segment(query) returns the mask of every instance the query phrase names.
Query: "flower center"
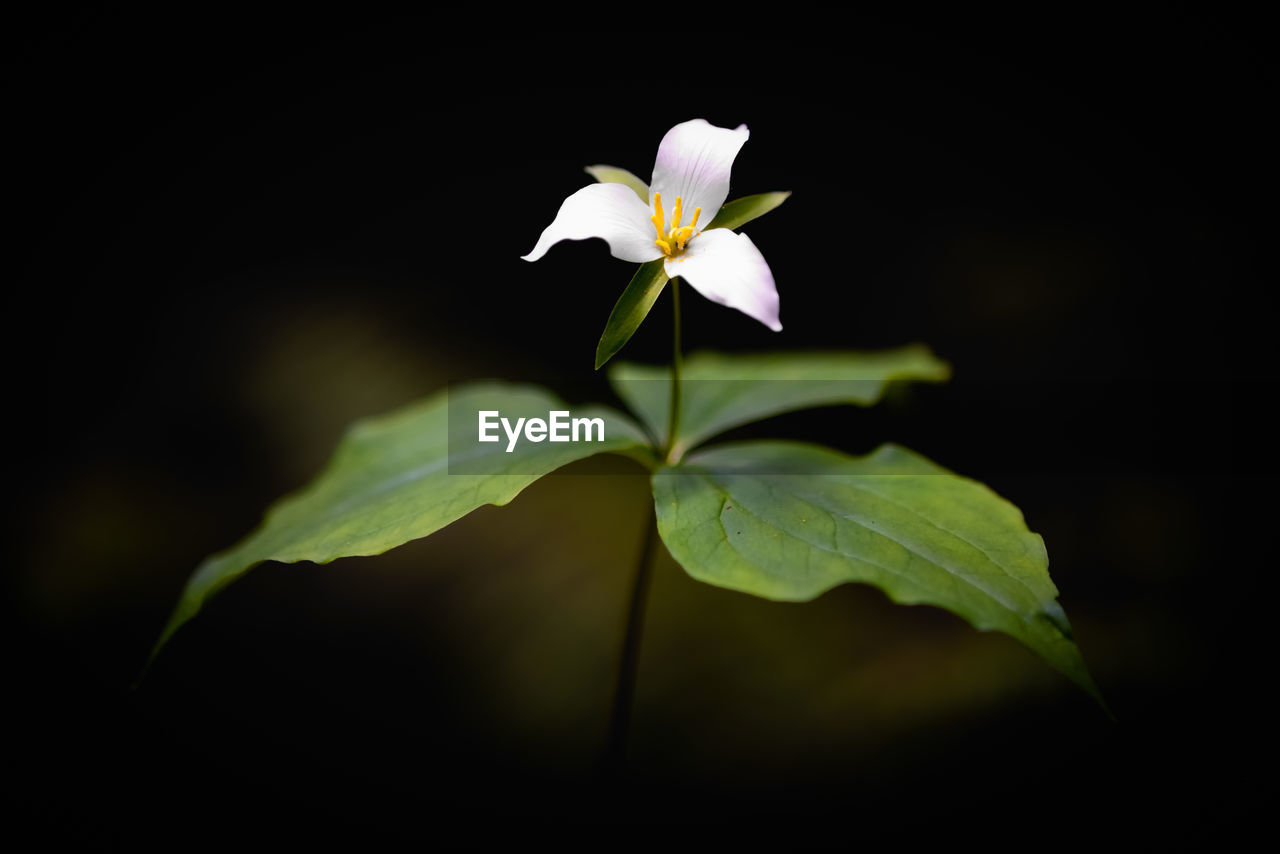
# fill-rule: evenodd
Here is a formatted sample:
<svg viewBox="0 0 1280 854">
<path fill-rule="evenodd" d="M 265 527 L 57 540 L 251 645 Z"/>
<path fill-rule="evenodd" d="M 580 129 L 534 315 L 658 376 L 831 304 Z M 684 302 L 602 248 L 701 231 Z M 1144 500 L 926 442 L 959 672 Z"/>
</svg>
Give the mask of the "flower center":
<svg viewBox="0 0 1280 854">
<path fill-rule="evenodd" d="M 665 217 L 660 193 L 654 193 L 654 215 L 650 218 L 654 225 L 657 236 L 655 243 L 667 258 L 675 258 L 683 254 L 687 243 L 700 232 L 695 228 L 701 212 L 701 207 L 695 208 L 691 222 L 686 226 L 681 227 L 682 211 L 682 197 L 677 197 L 673 211 L 673 225 L 668 231 L 665 227 Z"/>
</svg>

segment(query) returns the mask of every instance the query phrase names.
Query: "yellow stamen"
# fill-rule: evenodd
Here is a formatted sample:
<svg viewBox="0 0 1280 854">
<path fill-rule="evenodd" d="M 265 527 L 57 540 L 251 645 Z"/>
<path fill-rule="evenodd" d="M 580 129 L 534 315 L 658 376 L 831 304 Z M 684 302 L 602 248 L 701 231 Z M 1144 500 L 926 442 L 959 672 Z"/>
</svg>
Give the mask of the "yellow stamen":
<svg viewBox="0 0 1280 854">
<path fill-rule="evenodd" d="M 654 215 L 649 218 L 654 225 L 657 236 L 655 243 L 667 258 L 675 260 L 672 256 L 682 254 L 688 242 L 700 232 L 695 228 L 701 214 L 701 207 L 695 208 L 690 226 L 681 226 L 683 211 L 683 199 L 678 195 L 673 210 L 673 224 L 669 230 L 665 229 L 665 217 L 660 194 L 654 192 Z"/>
</svg>

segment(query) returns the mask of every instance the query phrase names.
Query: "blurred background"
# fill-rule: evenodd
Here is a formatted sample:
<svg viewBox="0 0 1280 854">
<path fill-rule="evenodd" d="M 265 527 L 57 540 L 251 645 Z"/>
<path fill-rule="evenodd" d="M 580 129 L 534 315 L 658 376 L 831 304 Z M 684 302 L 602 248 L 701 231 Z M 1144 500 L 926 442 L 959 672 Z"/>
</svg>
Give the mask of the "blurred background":
<svg viewBox="0 0 1280 854">
<path fill-rule="evenodd" d="M 685 33 L 492 32 L 475 22 L 445 19 L 196 19 L 64 13 L 12 21 L 6 49 L 8 422 L 16 431 L 4 580 L 9 709 L 18 711 L 5 762 L 10 808 L 52 836 L 130 844 L 260 833 L 387 842 L 554 832 L 612 846 L 650 831 L 663 840 L 834 830 L 851 843 L 879 837 L 1205 844 L 1261 823 L 1264 794 L 1248 778 L 1261 744 L 1265 570 L 1275 469 L 1257 404 L 1273 395 L 1270 245 L 1275 233 L 1275 61 L 1255 22 L 1167 11 L 1148 17 L 854 15 L 803 31 L 726 32 L 679 14 Z M 573 402 L 614 399 L 591 361 L 603 324 L 632 271 L 599 241 L 561 244 L 535 265 L 520 260 L 592 163 L 620 165 L 647 179 L 663 132 L 693 116 L 753 132 L 734 166 L 732 196 L 790 188 L 790 202 L 746 228 L 776 273 L 783 333 L 686 292 L 687 349 L 881 348 L 922 340 L 955 366 L 951 386 L 907 389 L 874 411 L 842 408 L 786 416 L 734 435 L 802 437 L 860 454 L 892 439 L 996 488 L 1043 534 L 1063 606 L 1118 723 L 1009 637 L 979 633 L 939 609 L 894 606 L 874 589 L 846 585 L 806 605 L 772 603 L 694 583 L 661 552 L 652 586 L 625 782 L 596 783 L 631 574 L 650 499 L 640 468 L 587 461 L 534 485 L 506 508 L 485 507 L 437 534 L 375 558 L 258 567 L 181 631 L 137 690 L 129 690 L 190 571 L 252 529 L 271 500 L 308 482 L 349 424 L 470 378 L 515 378 L 551 385 Z M 669 299 L 665 295 L 622 356 L 659 363 L 670 352 Z"/>
</svg>

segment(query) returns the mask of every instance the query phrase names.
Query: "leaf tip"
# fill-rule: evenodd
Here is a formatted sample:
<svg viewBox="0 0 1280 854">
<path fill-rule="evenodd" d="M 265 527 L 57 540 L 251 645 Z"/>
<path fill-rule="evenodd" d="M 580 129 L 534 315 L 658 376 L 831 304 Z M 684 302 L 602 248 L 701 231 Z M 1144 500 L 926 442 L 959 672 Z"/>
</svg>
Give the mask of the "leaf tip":
<svg viewBox="0 0 1280 854">
<path fill-rule="evenodd" d="M 1082 678 L 1072 677 L 1073 681 L 1092 698 L 1111 723 L 1118 724 L 1119 720 L 1108 705 L 1097 685 L 1093 680 L 1091 675 L 1085 669 Z"/>
<path fill-rule="evenodd" d="M 610 341 L 609 329 L 606 329 L 597 346 L 594 358 L 594 369 L 598 371 L 601 368 L 613 358 L 621 349 L 621 344 Z"/>
<path fill-rule="evenodd" d="M 916 341 L 903 348 L 918 357 L 921 363 L 921 373 L 917 378 L 925 381 L 946 382 L 953 378 L 953 367 L 950 361 L 939 356 L 925 343 Z"/>
</svg>

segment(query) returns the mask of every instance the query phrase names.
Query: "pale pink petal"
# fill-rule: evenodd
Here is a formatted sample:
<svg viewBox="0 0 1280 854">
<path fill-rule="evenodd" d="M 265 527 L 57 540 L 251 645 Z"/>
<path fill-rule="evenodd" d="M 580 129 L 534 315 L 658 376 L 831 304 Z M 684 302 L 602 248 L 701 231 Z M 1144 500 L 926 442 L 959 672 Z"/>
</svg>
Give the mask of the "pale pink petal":
<svg viewBox="0 0 1280 854">
<path fill-rule="evenodd" d="M 697 235 L 689 244 L 683 255 L 665 262 L 665 271 L 673 278 L 679 276 L 705 297 L 717 303 L 738 309 L 777 332 L 782 328 L 779 320 L 779 299 L 771 271 L 761 253 L 747 236 L 727 229 L 716 228 Z"/>
<path fill-rule="evenodd" d="M 650 220 L 651 212 L 629 186 L 616 183 L 599 183 L 584 187 L 567 198 L 562 204 L 553 223 L 545 229 L 531 252 L 522 257 L 530 262 L 540 259 L 552 245 L 562 240 L 579 240 L 596 237 L 603 239 L 609 244 L 611 255 L 622 260 L 639 263 L 654 260 L 662 256 L 662 252 L 655 244 L 656 233 Z"/>
<path fill-rule="evenodd" d="M 660 144 L 650 186 L 649 205 L 653 206 L 653 193 L 660 193 L 668 228 L 672 225 L 673 210 L 677 197 L 682 199 L 683 224 L 688 225 L 696 208 L 701 208 L 699 224 L 704 227 L 712 220 L 728 196 L 731 165 L 750 134 L 745 124 L 733 130 L 714 126 L 703 119 L 695 119 L 677 125 L 667 132 Z"/>
</svg>

